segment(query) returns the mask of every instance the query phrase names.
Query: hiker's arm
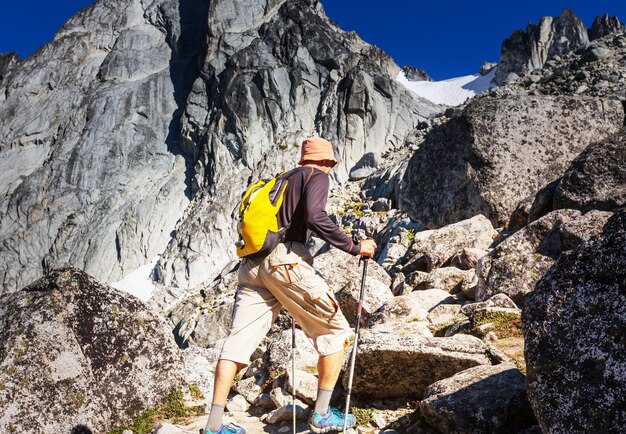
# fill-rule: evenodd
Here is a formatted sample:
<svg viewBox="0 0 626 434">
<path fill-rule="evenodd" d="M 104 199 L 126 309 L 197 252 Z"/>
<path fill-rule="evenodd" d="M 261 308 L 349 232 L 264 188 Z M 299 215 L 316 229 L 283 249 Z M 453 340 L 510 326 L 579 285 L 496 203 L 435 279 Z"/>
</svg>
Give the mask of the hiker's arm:
<svg viewBox="0 0 626 434">
<path fill-rule="evenodd" d="M 327 176 L 321 173 L 313 176 L 307 185 L 304 193 L 305 205 L 305 219 L 308 228 L 318 234 L 318 236 L 332 245 L 344 251 L 353 255 L 359 254 L 360 250 L 360 244 L 354 244 L 351 237 L 346 234 L 335 224 L 332 221 L 325 210 L 327 200 L 329 185 L 329 180 Z"/>
</svg>

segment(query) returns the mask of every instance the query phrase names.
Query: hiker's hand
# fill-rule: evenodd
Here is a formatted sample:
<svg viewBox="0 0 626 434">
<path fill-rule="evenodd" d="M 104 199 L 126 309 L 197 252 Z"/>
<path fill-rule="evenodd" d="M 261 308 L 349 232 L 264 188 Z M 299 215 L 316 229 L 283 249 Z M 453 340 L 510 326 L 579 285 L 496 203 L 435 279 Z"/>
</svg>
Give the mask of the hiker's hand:
<svg viewBox="0 0 626 434">
<path fill-rule="evenodd" d="M 377 245 L 373 239 L 365 239 L 367 240 L 362 240 L 360 243 L 360 250 L 359 255 L 367 257 L 371 257 L 373 256 L 376 249 Z"/>
</svg>

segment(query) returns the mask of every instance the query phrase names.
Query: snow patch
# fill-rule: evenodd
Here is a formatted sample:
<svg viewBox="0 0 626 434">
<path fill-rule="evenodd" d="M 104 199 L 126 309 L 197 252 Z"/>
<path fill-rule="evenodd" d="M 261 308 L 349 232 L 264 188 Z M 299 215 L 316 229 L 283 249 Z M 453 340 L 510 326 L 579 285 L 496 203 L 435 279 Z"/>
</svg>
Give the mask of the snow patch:
<svg viewBox="0 0 626 434">
<path fill-rule="evenodd" d="M 150 263 L 142 266 L 128 274 L 120 281 L 111 284 L 112 287 L 124 291 L 133 295 L 145 302 L 150 298 L 157 288 L 153 283 L 150 277 L 152 271 L 158 261 L 159 255 L 157 255 Z"/>
<path fill-rule="evenodd" d="M 493 81 L 495 76 L 496 68 L 484 76 L 476 74 L 453 78 L 441 81 L 430 82 L 428 81 L 409 81 L 401 70 L 395 80 L 414 93 L 437 104 L 442 104 L 450 106 L 457 106 L 463 103 L 467 100 L 497 85 Z"/>
</svg>

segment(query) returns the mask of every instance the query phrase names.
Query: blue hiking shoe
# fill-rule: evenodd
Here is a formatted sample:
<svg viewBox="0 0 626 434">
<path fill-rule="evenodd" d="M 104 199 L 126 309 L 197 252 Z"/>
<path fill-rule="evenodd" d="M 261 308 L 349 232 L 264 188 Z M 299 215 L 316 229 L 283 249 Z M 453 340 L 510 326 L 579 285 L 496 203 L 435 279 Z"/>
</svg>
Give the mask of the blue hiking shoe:
<svg viewBox="0 0 626 434">
<path fill-rule="evenodd" d="M 339 431 L 343 430 L 344 420 L 345 413 L 333 407 L 330 407 L 326 415 L 322 416 L 317 412 L 313 412 L 309 420 L 309 428 L 315 433 L 326 433 L 332 431 Z M 353 428 L 356 424 L 356 419 L 352 414 L 348 414 L 347 421 L 347 428 Z"/>
<path fill-rule="evenodd" d="M 232 422 L 227 425 L 222 425 L 217 432 L 213 432 L 207 429 L 201 429 L 199 434 L 245 434 L 246 432 L 244 428 Z"/>
</svg>

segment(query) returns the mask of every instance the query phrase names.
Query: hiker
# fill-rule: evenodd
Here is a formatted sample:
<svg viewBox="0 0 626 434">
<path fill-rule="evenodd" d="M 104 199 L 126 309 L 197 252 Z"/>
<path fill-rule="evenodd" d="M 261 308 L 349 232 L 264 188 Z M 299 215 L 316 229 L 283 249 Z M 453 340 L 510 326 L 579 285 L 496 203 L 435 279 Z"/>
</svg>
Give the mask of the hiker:
<svg viewBox="0 0 626 434">
<path fill-rule="evenodd" d="M 372 257 L 377 246 L 373 240 L 364 240 L 357 244 L 331 221 L 325 210 L 329 189 L 329 171 L 337 164 L 331 143 L 323 138 L 307 138 L 302 144 L 299 166 L 284 175 L 288 180 L 278 218 L 280 228 L 288 227 L 283 240 L 265 257 L 242 258 L 238 274 L 239 281 L 230 332 L 222 348 L 215 374 L 213 399 L 208 422 L 202 434 L 242 434 L 246 431 L 237 424 L 222 425 L 222 418 L 226 401 L 236 373 L 249 364 L 250 356 L 270 329 L 282 306 L 286 308 L 312 342 L 318 354 L 318 391 L 314 409 L 309 420 L 309 428 L 316 433 L 342 430 L 345 414 L 328 405 L 344 360 L 344 350 L 349 344 L 353 332 L 340 309 L 331 288 L 312 268 L 313 258 L 305 245 L 312 231 L 333 246 L 353 255 Z M 348 414 L 347 427 L 353 427 L 356 423 L 355 416 Z"/>
</svg>

